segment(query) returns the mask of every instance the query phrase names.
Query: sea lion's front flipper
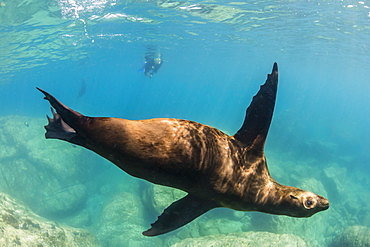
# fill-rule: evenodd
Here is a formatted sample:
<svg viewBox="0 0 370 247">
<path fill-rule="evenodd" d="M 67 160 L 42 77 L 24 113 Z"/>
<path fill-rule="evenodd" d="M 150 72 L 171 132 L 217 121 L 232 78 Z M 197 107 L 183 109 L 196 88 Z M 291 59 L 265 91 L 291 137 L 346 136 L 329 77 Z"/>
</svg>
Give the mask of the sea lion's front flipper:
<svg viewBox="0 0 370 247">
<path fill-rule="evenodd" d="M 266 82 L 261 86 L 259 91 L 254 97 L 246 112 L 246 116 L 244 122 L 242 126 L 239 130 L 233 137 L 238 140 L 255 151 L 262 152 L 272 118 L 273 113 L 275 104 L 277 90 L 278 80 L 278 68 L 277 63 L 274 63 L 272 73 L 268 75 Z"/>
<path fill-rule="evenodd" d="M 158 218 L 158 219 L 155 223 L 151 224 L 152 227 L 148 230 L 143 232 L 143 235 L 148 236 L 154 236 L 166 233 L 181 227 L 185 225 L 201 215 L 206 212 L 210 210 L 219 206 L 216 202 L 211 201 L 207 200 L 188 194 L 188 195 L 177 201 L 173 203 L 167 208 L 164 211 Z"/>
</svg>

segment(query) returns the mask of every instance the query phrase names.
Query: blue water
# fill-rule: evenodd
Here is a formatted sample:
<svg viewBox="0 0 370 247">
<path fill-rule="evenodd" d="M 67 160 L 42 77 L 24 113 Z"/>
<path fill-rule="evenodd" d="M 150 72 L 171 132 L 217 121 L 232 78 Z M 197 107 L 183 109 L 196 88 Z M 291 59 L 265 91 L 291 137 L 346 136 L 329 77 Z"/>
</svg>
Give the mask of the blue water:
<svg viewBox="0 0 370 247">
<path fill-rule="evenodd" d="M 345 175 L 336 177 L 346 189 L 333 192 L 333 184 L 323 183 L 329 200 L 333 199 L 332 207 L 320 215 L 348 212 L 331 233 L 323 231 L 314 245 L 325 246 L 346 226 L 359 225 L 370 227 L 370 209 L 366 202 L 370 195 L 370 178 L 358 174 L 369 174 L 370 155 L 370 76 L 370 3 L 366 1 L 251 1 L 245 2 L 217 1 L 208 2 L 102 1 L 60 1 L 32 1 L 18 5 L 10 1 L 4 1 L 0 8 L 0 116 L 22 116 L 30 118 L 42 118 L 49 113 L 49 107 L 35 87 L 39 87 L 51 93 L 71 108 L 89 116 L 105 116 L 138 119 L 161 117 L 188 119 L 216 127 L 233 135 L 242 124 L 246 108 L 270 72 L 274 61 L 279 64 L 279 85 L 276 108 L 266 147 L 266 154 L 272 175 L 280 182 L 296 186 L 307 176 L 322 182 L 324 168 L 346 169 Z M 115 175 L 120 172 L 98 157 L 86 152 L 89 157 L 95 161 L 90 182 L 94 184 L 94 175 L 113 191 L 119 180 L 138 181 L 125 175 Z M 140 72 L 149 45 L 161 53 L 164 63 L 151 80 Z M 72 225 L 95 231 L 94 220 L 98 221 L 100 211 L 109 196 L 101 197 L 91 188 L 87 205 L 95 218 L 89 226 Z M 104 171 L 119 177 L 111 181 L 105 178 L 97 164 L 104 163 Z M 268 227 L 258 228 L 257 224 L 249 229 L 285 233 Z M 297 173 L 298 166 L 311 167 L 312 173 Z M 77 98 L 83 80 L 86 84 L 86 92 Z M 348 200 L 356 200 L 354 208 L 348 209 Z M 154 214 L 146 219 L 146 227 L 155 219 Z M 307 240 L 307 235 L 297 228 L 296 233 Z M 115 245 L 104 239 L 100 239 L 104 245 Z M 220 217 L 218 213 L 211 213 L 211 217 Z M 90 205 L 99 200 L 96 207 Z M 171 3 L 178 7 L 170 8 Z"/>
</svg>

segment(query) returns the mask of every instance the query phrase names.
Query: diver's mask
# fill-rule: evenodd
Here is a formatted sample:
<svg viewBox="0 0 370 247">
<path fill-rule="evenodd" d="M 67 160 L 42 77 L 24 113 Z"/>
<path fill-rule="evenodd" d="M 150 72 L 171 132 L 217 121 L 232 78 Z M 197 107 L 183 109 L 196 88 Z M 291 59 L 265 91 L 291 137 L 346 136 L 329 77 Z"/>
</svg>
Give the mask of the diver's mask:
<svg viewBox="0 0 370 247">
<path fill-rule="evenodd" d="M 159 56 L 158 58 L 154 58 L 155 65 L 156 64 L 161 64 L 161 59 Z"/>
</svg>

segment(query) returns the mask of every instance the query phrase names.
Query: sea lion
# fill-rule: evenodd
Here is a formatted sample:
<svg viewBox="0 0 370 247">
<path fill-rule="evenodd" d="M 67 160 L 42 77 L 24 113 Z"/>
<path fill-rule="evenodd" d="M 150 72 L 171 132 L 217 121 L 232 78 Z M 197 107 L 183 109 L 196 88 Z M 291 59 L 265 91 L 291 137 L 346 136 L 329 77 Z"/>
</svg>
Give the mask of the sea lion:
<svg viewBox="0 0 370 247">
<path fill-rule="evenodd" d="M 326 198 L 297 188 L 278 184 L 269 174 L 264 153 L 264 146 L 274 110 L 278 80 L 278 68 L 275 62 L 272 72 L 253 99 L 246 112 L 244 123 L 234 136 L 230 136 L 215 128 L 195 122 L 186 120 L 163 118 L 143 120 L 131 120 L 103 117 L 88 117 L 70 109 L 48 93 L 38 88 L 45 95 L 45 99 L 51 103 L 53 118 L 48 117 L 48 123 L 45 127 L 46 131 L 46 138 L 58 139 L 82 146 L 93 151 L 107 159 L 132 176 L 144 179 L 153 183 L 176 188 L 184 191 L 189 194 L 170 205 L 152 226 L 149 230 L 142 232 L 146 236 L 154 236 L 166 233 L 176 229 L 188 223 L 209 210 L 219 207 L 224 207 L 242 211 L 258 211 L 273 214 L 297 217 L 309 217 L 318 212 L 328 209 L 329 203 Z"/>
</svg>

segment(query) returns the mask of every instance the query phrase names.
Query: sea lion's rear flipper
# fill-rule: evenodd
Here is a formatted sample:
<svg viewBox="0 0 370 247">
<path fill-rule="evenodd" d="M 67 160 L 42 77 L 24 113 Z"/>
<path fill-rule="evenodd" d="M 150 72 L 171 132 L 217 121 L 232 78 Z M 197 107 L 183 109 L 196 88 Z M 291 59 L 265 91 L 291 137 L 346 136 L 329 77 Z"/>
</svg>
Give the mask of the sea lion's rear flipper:
<svg viewBox="0 0 370 247">
<path fill-rule="evenodd" d="M 155 223 L 151 224 L 152 227 L 148 230 L 143 232 L 143 235 L 148 236 L 155 236 L 166 233 L 179 228 L 185 225 L 206 212 L 210 210 L 219 206 L 216 202 L 211 201 L 207 200 L 188 194 L 188 195 L 177 201 L 173 203 L 167 208 L 164 211 L 158 218 L 158 219 Z"/>
<path fill-rule="evenodd" d="M 64 140 L 77 145 L 85 146 L 86 142 L 84 138 L 79 135 L 75 127 L 78 127 L 78 123 L 80 123 L 88 118 L 77 112 L 72 110 L 63 104 L 54 97 L 48 93 L 38 88 L 36 88 L 40 91 L 45 95 L 44 99 L 48 100 L 52 106 L 51 110 L 52 112 L 53 118 L 49 118 L 47 115 L 48 125 L 45 126 L 46 131 L 45 137 L 47 138 Z M 57 113 L 54 112 L 53 108 L 56 108 Z"/>
<path fill-rule="evenodd" d="M 84 138 L 77 134 L 75 130 L 65 123 L 59 114 L 55 113 L 55 112 L 52 107 L 51 109 L 51 113 L 52 111 L 53 118 L 51 118 L 47 116 L 48 121 L 48 125 L 45 126 L 46 131 L 45 136 L 48 139 L 56 139 L 68 141 L 68 142 L 82 146 L 85 146 L 86 142 Z"/>
<path fill-rule="evenodd" d="M 44 99 L 48 100 L 51 105 L 67 124 L 73 128 L 74 128 L 75 123 L 81 120 L 81 119 L 85 117 L 81 114 L 69 108 L 62 103 L 53 96 L 48 93 L 40 88 L 36 87 L 39 91 L 40 91 L 45 95 Z"/>
<path fill-rule="evenodd" d="M 234 136 L 234 138 L 238 140 L 255 151 L 262 152 L 272 118 L 275 104 L 277 90 L 278 80 L 278 68 L 277 63 L 274 63 L 272 73 L 268 75 L 266 82 L 260 88 L 259 92 L 254 96 L 252 101 L 246 111 L 246 116 L 244 122 L 242 126 Z"/>
</svg>

